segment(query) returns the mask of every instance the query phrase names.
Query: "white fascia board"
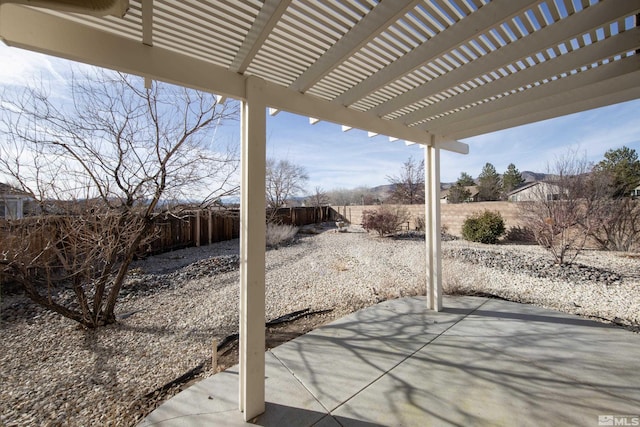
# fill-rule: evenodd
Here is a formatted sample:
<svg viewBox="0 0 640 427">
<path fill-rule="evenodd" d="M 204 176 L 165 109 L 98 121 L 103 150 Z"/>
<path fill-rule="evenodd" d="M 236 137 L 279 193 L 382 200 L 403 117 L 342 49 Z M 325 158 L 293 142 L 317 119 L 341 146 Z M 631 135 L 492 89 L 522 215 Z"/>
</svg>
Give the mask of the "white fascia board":
<svg viewBox="0 0 640 427">
<path fill-rule="evenodd" d="M 102 67 L 151 78 L 157 80 L 240 99 L 244 98 L 244 77 L 209 63 L 179 53 L 156 47 L 147 46 L 138 41 L 122 37 L 34 9 L 10 4 L 2 4 L 0 8 L 0 38 L 8 45 L 22 48 Z"/>
<path fill-rule="evenodd" d="M 440 149 L 444 149 L 445 150 L 462 154 L 469 154 L 469 145 L 452 138 L 448 138 L 439 136 L 435 136 L 435 146 Z"/>
<path fill-rule="evenodd" d="M 411 141 L 425 145 L 431 145 L 431 134 L 421 129 L 408 127 L 398 123 L 361 112 L 306 94 L 300 93 L 275 84 L 265 82 L 265 97 L 269 106 L 304 116 L 317 118 L 321 120 L 334 123 L 353 128 L 361 129 L 369 132 Z M 443 140 L 439 148 L 463 154 L 468 154 L 468 146 L 457 141 Z"/>
</svg>

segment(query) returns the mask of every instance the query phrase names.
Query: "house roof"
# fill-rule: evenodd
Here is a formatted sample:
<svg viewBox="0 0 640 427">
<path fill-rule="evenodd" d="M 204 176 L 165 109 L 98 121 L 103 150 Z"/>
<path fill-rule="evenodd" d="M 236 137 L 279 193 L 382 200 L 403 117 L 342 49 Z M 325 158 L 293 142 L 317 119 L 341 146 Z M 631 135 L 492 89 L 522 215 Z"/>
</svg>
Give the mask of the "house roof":
<svg viewBox="0 0 640 427">
<path fill-rule="evenodd" d="M 474 185 L 472 186 L 467 186 L 463 187 L 469 192 L 469 197 L 472 198 L 478 195 L 479 191 L 478 186 Z M 448 198 L 450 191 L 452 187 L 447 188 L 449 189 L 443 190 L 441 191 L 440 196 L 441 199 L 445 199 Z"/>
<path fill-rule="evenodd" d="M 0 197 L 5 196 L 22 196 L 31 197 L 31 195 L 30 194 L 12 186 L 5 183 L 0 183 Z"/>
<path fill-rule="evenodd" d="M 309 116 L 313 121 L 324 120 L 407 141 L 430 145 L 465 153 L 468 149 L 459 139 L 640 97 L 640 35 L 636 16 L 640 11 L 640 0 L 225 0 L 213 1 L 126 0 L 78 1 L 32 0 L 0 1 L 0 37 L 8 44 L 241 99 L 246 98 L 246 77 L 253 76 L 264 80 L 269 107 Z M 15 2 L 45 5 L 58 10 L 10 4 Z M 99 6 L 85 15 L 90 4 Z"/>
<path fill-rule="evenodd" d="M 507 196 L 510 196 L 518 193 L 525 190 L 533 187 L 536 186 L 542 182 L 543 181 L 534 181 L 523 184 L 519 187 L 516 188 L 507 194 Z"/>
</svg>

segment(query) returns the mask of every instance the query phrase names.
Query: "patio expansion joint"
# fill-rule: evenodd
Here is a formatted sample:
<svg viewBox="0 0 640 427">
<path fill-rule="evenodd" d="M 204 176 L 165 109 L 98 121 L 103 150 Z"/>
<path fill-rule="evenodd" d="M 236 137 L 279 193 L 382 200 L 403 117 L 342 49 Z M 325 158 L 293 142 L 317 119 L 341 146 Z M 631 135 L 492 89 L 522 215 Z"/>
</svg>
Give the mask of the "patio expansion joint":
<svg viewBox="0 0 640 427">
<path fill-rule="evenodd" d="M 286 369 L 289 373 L 295 380 L 299 384 L 306 390 L 309 395 L 313 397 L 313 398 L 323 409 L 326 415 L 327 416 L 331 416 L 331 412 L 320 400 L 298 377 L 275 353 L 271 351 L 271 353 L 284 369 Z"/>
<path fill-rule="evenodd" d="M 468 313 L 463 315 L 448 327 L 438 334 L 433 334 L 433 337 L 426 342 L 416 350 L 409 354 L 393 366 L 382 373 L 346 399 L 332 410 L 329 414 L 331 414 L 343 406 L 359 394 L 374 384 L 386 375 L 388 374 L 421 351 L 426 347 L 448 332 L 452 328 L 469 316 L 478 310 L 490 300 L 485 298 L 485 301 Z"/>
</svg>

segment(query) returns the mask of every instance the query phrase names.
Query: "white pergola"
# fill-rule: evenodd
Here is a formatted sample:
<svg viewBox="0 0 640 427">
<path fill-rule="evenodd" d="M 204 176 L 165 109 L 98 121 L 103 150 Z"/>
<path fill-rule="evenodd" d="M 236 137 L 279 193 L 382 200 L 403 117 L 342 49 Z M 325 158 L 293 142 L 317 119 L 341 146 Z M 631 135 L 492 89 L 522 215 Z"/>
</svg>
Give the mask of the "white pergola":
<svg viewBox="0 0 640 427">
<path fill-rule="evenodd" d="M 634 99 L 640 98 L 640 33 L 638 27 L 639 0 L 149 0 L 0 0 L 0 39 L 10 45 L 214 93 L 242 101 L 241 196 L 240 408 L 246 421 L 264 412 L 265 231 L 264 204 L 266 141 L 266 107 L 273 111 L 282 110 L 343 125 L 344 130 L 354 128 L 425 146 L 426 190 L 428 308 L 441 310 L 439 178 L 439 151 L 443 149 L 465 154 L 469 148 L 458 139 Z"/>
</svg>

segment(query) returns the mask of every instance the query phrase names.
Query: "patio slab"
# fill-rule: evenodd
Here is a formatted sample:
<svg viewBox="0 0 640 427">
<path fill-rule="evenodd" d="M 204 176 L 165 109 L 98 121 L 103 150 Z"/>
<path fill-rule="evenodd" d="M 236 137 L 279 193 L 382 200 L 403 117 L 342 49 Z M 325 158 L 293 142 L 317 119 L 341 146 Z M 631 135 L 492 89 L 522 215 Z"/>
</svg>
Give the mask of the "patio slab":
<svg viewBox="0 0 640 427">
<path fill-rule="evenodd" d="M 266 413 L 253 420 L 254 424 L 264 426 L 352 426 L 357 427 L 447 425 L 598 425 L 600 415 L 640 416 L 640 375 L 637 365 L 640 348 L 640 335 L 586 319 L 532 306 L 478 297 L 444 297 L 445 310 L 437 313 L 427 310 L 424 296 L 388 301 L 352 314 L 269 351 L 266 355 Z M 199 382 L 161 405 L 142 422 L 141 426 L 247 425 L 238 409 L 238 372 L 236 367 Z"/>
</svg>

